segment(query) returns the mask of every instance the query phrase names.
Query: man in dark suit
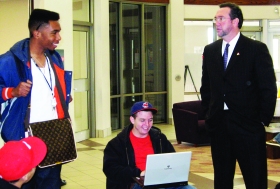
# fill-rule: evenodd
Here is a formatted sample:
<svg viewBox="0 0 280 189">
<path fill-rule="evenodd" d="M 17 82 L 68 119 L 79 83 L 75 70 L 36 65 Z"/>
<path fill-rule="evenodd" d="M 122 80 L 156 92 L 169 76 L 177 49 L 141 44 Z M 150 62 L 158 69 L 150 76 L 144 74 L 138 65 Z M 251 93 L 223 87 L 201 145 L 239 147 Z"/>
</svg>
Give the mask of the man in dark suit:
<svg viewBox="0 0 280 189">
<path fill-rule="evenodd" d="M 264 43 L 247 38 L 240 33 L 243 21 L 243 17 L 242 12 L 238 5 L 231 3 L 223 3 L 217 12 L 214 19 L 218 36 L 222 38 L 206 46 L 203 53 L 202 80 L 202 85 L 200 90 L 202 99 L 202 104 L 205 109 L 207 126 L 209 130 L 211 138 L 211 150 L 214 169 L 214 183 L 215 189 L 232 189 L 236 163 L 237 161 L 241 169 L 246 187 L 248 189 L 267 189 L 267 171 L 265 126 L 269 125 L 274 113 L 277 95 L 276 80 L 272 60 L 267 47 Z"/>
</svg>

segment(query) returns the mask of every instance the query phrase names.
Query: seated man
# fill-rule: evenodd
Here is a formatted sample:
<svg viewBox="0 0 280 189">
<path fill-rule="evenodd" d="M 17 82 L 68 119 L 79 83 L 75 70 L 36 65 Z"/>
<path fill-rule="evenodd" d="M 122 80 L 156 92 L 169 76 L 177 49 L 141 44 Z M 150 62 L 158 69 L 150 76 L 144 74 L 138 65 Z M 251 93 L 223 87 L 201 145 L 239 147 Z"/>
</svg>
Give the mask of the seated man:
<svg viewBox="0 0 280 189">
<path fill-rule="evenodd" d="M 0 150 L 0 189 L 6 189 L 21 188 L 22 185 L 30 180 L 33 176 L 35 172 L 35 168 L 44 158 L 47 152 L 47 148 L 44 142 L 40 139 L 36 137 L 29 137 L 23 139 L 19 141 L 8 141 Z"/>
<path fill-rule="evenodd" d="M 153 124 L 153 116 L 157 111 L 150 103 L 141 101 L 142 102 L 137 102 L 132 106 L 130 114 L 130 120 L 131 124 L 124 128 L 116 137 L 109 141 L 104 151 L 103 167 L 103 171 L 107 177 L 106 186 L 107 189 L 123 189 L 132 188 L 134 189 L 141 188 L 138 184 L 133 182 L 133 177 L 139 177 L 145 175 L 146 158 L 148 154 L 166 153 L 175 152 L 174 148 L 163 133 L 157 128 L 152 126 Z M 182 189 L 190 189 L 195 187 L 188 185 L 181 187 L 176 187 Z"/>
</svg>

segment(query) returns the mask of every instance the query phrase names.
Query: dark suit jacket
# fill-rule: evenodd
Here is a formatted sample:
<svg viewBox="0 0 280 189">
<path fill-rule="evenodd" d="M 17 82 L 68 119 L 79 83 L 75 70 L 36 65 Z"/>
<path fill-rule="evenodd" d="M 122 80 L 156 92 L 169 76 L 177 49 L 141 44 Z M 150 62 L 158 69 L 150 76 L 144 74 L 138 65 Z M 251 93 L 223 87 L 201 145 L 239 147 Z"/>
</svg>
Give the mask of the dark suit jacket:
<svg viewBox="0 0 280 189">
<path fill-rule="evenodd" d="M 202 99 L 202 105 L 205 107 L 207 123 L 213 128 L 220 120 L 224 106 L 224 102 L 226 102 L 231 114 L 232 119 L 246 129 L 254 132 L 260 129 L 263 129 L 263 125 L 269 125 L 274 113 L 277 95 L 276 80 L 272 60 L 267 47 L 264 43 L 250 39 L 240 34 L 240 35 L 229 62 L 226 71 L 223 70 L 223 60 L 221 52 L 222 44 L 222 39 L 216 41 L 206 46 L 203 53 L 202 80 L 202 85 L 200 90 Z"/>
</svg>

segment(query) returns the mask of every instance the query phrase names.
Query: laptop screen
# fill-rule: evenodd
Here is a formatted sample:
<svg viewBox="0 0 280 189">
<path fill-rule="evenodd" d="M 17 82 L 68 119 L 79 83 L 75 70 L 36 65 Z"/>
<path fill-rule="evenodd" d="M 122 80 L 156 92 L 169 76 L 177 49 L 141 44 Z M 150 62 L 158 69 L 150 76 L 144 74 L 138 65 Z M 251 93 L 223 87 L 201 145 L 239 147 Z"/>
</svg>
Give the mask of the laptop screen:
<svg viewBox="0 0 280 189">
<path fill-rule="evenodd" d="M 174 187 L 175 186 L 177 182 L 181 186 L 184 182 L 185 184 L 183 185 L 187 185 L 190 167 L 190 164 L 192 152 L 188 151 L 189 152 L 182 152 L 168 153 L 158 154 L 148 155 L 147 158 L 145 175 L 144 182 L 144 186 L 170 184 L 174 183 Z"/>
</svg>

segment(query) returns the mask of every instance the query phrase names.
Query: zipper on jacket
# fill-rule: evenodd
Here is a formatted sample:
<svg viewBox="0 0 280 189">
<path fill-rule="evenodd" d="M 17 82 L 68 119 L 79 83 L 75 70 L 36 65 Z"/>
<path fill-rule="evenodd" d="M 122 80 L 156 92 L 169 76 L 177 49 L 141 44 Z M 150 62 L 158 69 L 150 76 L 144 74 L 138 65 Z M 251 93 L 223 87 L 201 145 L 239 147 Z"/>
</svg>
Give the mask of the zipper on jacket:
<svg viewBox="0 0 280 189">
<path fill-rule="evenodd" d="M 158 138 L 159 136 L 160 149 L 160 153 L 163 153 L 162 146 L 161 132 L 159 129 Z"/>
<path fill-rule="evenodd" d="M 126 153 L 128 165 L 129 165 L 129 160 L 128 156 L 127 147 L 126 148 Z"/>
<path fill-rule="evenodd" d="M 128 167 L 129 165 L 129 161 L 127 148 L 126 146 L 126 152 Z M 132 184 L 129 184 L 125 187 L 128 189 L 130 189 L 131 185 Z"/>
</svg>

